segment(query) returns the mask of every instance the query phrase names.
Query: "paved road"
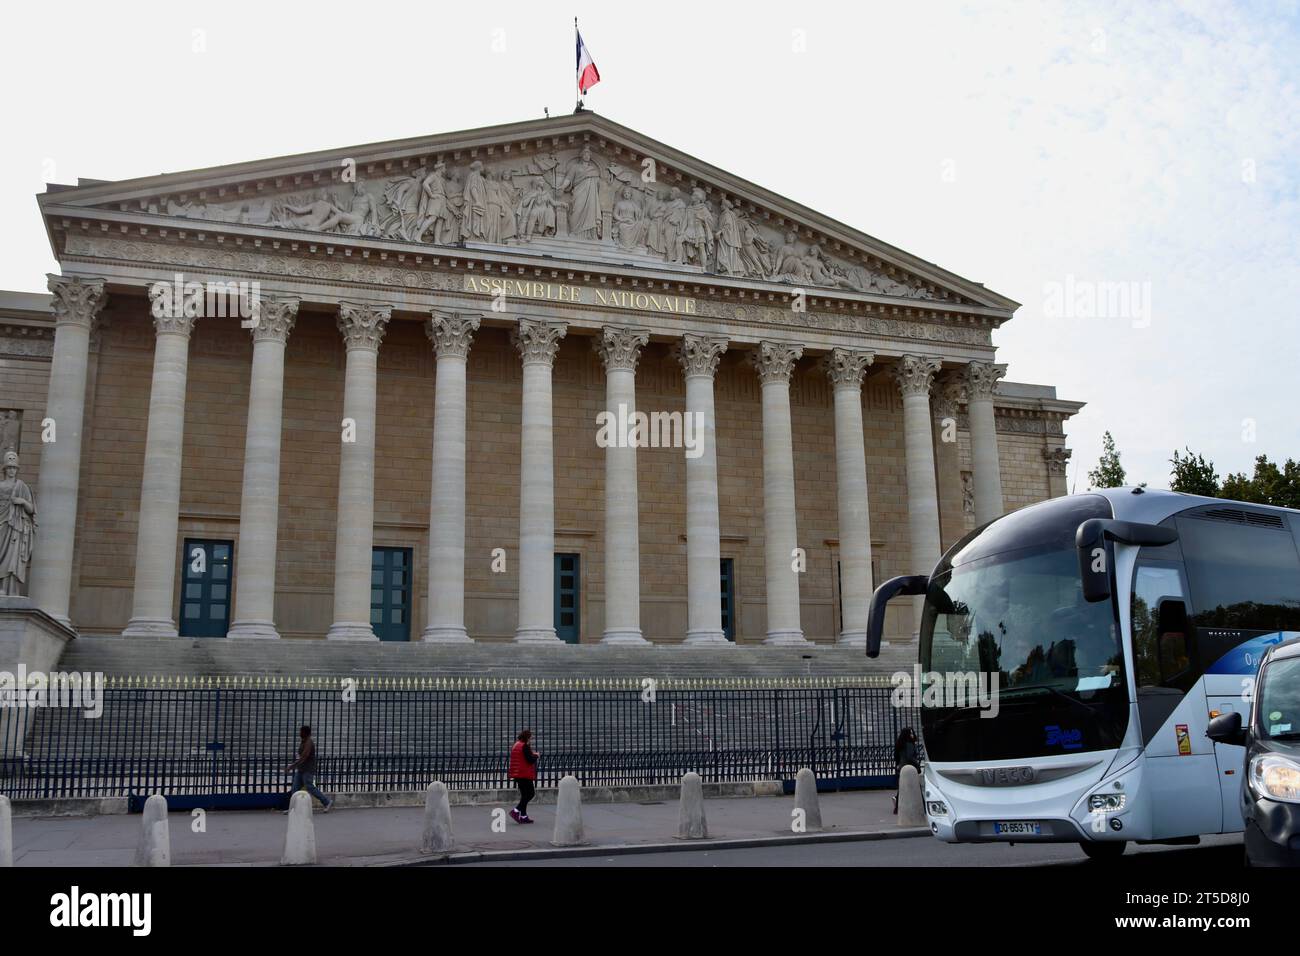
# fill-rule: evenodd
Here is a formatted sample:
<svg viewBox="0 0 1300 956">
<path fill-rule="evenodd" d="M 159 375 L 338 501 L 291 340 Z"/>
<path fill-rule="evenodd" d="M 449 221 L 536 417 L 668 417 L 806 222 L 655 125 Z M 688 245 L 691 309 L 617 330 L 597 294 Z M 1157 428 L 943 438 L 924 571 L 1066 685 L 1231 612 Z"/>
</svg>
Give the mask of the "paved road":
<svg viewBox="0 0 1300 956">
<path fill-rule="evenodd" d="M 470 864 L 466 866 L 639 867 L 814 866 L 823 867 L 948 867 L 952 866 L 1001 867 L 1085 864 L 1089 862 L 1077 846 L 1065 844 L 1024 845 L 978 844 L 950 845 L 925 837 L 912 839 L 660 853 L 628 854 L 618 856 Z M 1208 836 L 1196 847 L 1131 846 L 1118 865 L 1129 869 L 1168 865 L 1203 867 L 1213 866 L 1225 871 L 1242 868 L 1241 836 Z"/>
</svg>

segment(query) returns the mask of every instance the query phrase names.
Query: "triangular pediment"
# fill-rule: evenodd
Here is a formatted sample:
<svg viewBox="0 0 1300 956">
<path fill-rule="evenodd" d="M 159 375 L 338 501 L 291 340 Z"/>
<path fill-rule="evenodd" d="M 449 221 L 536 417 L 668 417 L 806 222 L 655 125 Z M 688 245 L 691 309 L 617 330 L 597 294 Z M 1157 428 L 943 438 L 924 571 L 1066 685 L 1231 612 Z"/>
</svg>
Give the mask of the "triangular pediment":
<svg viewBox="0 0 1300 956">
<path fill-rule="evenodd" d="M 174 221 L 176 228 L 240 231 L 388 247 L 483 251 L 560 264 L 635 266 L 667 275 L 770 287 L 774 285 L 922 304 L 972 306 L 1010 315 L 1017 302 L 591 112 L 574 115 L 111 183 L 94 181 L 51 188 L 39 198 L 48 221 L 74 210 L 131 217 L 132 222 Z"/>
</svg>

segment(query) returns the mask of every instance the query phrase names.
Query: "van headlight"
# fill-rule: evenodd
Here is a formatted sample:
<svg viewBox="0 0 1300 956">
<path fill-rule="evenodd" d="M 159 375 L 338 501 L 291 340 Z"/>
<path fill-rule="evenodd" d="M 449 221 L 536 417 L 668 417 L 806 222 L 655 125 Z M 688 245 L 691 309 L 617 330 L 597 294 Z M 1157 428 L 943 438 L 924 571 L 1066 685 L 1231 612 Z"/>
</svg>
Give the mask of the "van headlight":
<svg viewBox="0 0 1300 956">
<path fill-rule="evenodd" d="M 1088 806 L 1091 812 L 1111 813 L 1118 812 L 1124 809 L 1126 801 L 1125 794 L 1100 793 L 1089 796 Z"/>
<path fill-rule="evenodd" d="M 1272 799 L 1285 802 L 1300 803 L 1300 765 L 1290 759 L 1274 754 L 1256 755 L 1250 762 L 1249 780 L 1256 791 Z"/>
<path fill-rule="evenodd" d="M 940 800 L 931 800 L 926 803 L 927 812 L 930 816 L 945 817 L 948 815 L 948 809 L 945 803 Z"/>
</svg>

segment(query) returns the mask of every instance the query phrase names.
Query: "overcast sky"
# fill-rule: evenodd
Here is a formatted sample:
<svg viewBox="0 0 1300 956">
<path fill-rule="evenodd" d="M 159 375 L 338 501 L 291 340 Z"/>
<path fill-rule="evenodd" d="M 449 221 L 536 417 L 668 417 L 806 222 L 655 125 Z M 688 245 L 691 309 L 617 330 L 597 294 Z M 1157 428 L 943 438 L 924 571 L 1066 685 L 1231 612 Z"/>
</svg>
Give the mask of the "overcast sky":
<svg viewBox="0 0 1300 956">
<path fill-rule="evenodd" d="M 1249 470 L 1256 454 L 1300 458 L 1296 363 L 1300 334 L 1300 11 L 1295 3 L 898 3 L 424 3 L 163 2 L 10 4 L 0 65 L 5 146 L 0 155 L 0 288 L 41 292 L 46 272 L 57 271 L 33 198 L 46 182 L 126 178 L 503 123 L 573 110 L 575 12 L 603 80 L 587 98 L 588 108 L 1025 303 L 994 340 L 1013 380 L 1057 385 L 1059 396 L 1089 403 L 1068 425 L 1071 486 L 1084 491 L 1106 428 L 1114 433 L 1131 481 L 1167 485 L 1171 451 L 1186 444 L 1212 458 L 1221 472 Z"/>
</svg>

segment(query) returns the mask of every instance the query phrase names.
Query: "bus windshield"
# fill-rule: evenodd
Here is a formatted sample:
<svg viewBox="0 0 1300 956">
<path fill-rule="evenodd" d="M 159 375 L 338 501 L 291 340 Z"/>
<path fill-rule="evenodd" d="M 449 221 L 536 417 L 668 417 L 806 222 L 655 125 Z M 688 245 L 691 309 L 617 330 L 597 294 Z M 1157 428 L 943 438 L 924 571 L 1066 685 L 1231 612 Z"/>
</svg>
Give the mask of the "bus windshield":
<svg viewBox="0 0 1300 956">
<path fill-rule="evenodd" d="M 953 551 L 931 578 L 922 620 L 920 653 L 923 681 L 948 687 L 976 685 L 988 691 L 980 702 L 935 692 L 922 695 L 924 743 L 929 757 L 937 762 L 1024 758 L 1117 748 L 1127 724 L 1128 695 L 1119 630 L 1113 600 L 1089 604 L 1083 598 L 1072 534 L 1082 519 L 1077 498 L 1069 507 L 1056 509 L 1059 515 L 1008 516 L 993 524 L 1023 525 L 1024 535 L 1016 535 L 1013 527 L 1000 528 L 991 553 L 970 537 Z"/>
</svg>

